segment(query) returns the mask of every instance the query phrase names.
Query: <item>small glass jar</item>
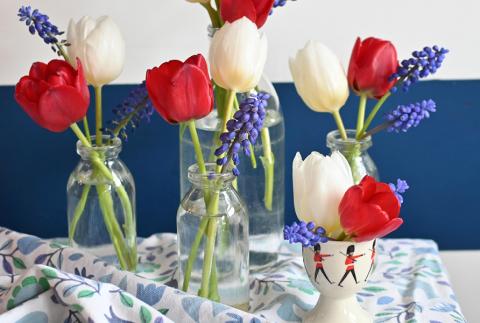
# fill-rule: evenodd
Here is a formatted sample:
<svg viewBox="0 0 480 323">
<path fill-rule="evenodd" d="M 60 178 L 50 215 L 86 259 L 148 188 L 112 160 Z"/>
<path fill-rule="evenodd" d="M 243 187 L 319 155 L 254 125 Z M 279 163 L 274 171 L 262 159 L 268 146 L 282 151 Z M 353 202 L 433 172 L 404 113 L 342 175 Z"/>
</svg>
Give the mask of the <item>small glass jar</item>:
<svg viewBox="0 0 480 323">
<path fill-rule="evenodd" d="M 344 155 L 350 165 L 355 183 L 359 183 L 364 176 L 367 175 L 371 176 L 378 180 L 379 180 L 379 174 L 376 165 L 367 150 L 372 146 L 372 140 L 370 135 L 360 140 L 356 139 L 356 130 L 346 130 L 347 134 L 347 140 L 342 139 L 339 130 L 335 130 L 327 133 L 326 141 L 327 147 L 332 151 L 339 151 Z"/>
<path fill-rule="evenodd" d="M 179 264 L 179 284 L 184 291 L 214 300 L 244 310 L 248 310 L 249 296 L 249 245 L 248 218 L 245 206 L 233 186 L 234 175 L 230 172 L 226 173 L 216 173 L 216 163 L 206 163 L 207 174 L 201 174 L 196 164 L 188 167 L 188 178 L 191 183 L 191 187 L 182 200 L 177 213 L 177 231 Z"/>
<path fill-rule="evenodd" d="M 92 137 L 93 146 L 89 147 L 77 141 L 77 152 L 81 157 L 79 162 L 70 176 L 67 185 L 67 200 L 68 206 L 67 210 L 69 227 L 69 240 L 71 245 L 87 250 L 96 255 L 103 256 L 110 251 L 112 254 L 116 254 L 114 261 L 124 270 L 135 271 L 137 263 L 136 246 L 135 189 L 134 179 L 128 168 L 118 157 L 122 147 L 121 139 L 103 136 L 104 146 L 95 146 L 95 136 Z"/>
</svg>

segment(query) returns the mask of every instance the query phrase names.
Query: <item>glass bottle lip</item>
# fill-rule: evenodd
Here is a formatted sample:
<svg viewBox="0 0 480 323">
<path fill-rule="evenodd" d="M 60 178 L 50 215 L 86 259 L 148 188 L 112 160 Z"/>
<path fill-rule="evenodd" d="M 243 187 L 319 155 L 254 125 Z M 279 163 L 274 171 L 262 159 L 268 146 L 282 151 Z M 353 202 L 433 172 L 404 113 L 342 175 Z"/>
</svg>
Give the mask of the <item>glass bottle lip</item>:
<svg viewBox="0 0 480 323">
<path fill-rule="evenodd" d="M 81 156 L 82 159 L 86 160 L 90 159 L 92 152 L 96 152 L 102 156 L 107 160 L 116 159 L 121 151 L 122 149 L 122 142 L 120 138 L 116 137 L 112 137 L 108 135 L 103 135 L 102 137 L 104 143 L 109 143 L 102 146 L 96 146 L 95 141 L 96 135 L 91 136 L 92 146 L 90 147 L 85 146 L 80 140 L 77 141 L 76 146 L 77 150 L 77 154 Z"/>
<path fill-rule="evenodd" d="M 215 184 L 221 184 L 225 185 L 227 184 L 231 184 L 235 178 L 235 174 L 234 176 L 230 169 L 227 172 L 221 173 L 216 172 L 217 164 L 215 163 L 205 163 L 206 170 L 206 174 L 200 174 L 198 164 L 194 164 L 188 167 L 188 178 L 191 183 L 197 185 L 203 186 L 207 185 L 207 186 Z"/>
<path fill-rule="evenodd" d="M 360 140 L 356 140 L 356 130 L 350 129 L 346 129 L 347 136 L 346 140 L 341 137 L 339 130 L 335 130 L 331 131 L 327 134 L 326 141 L 326 146 L 332 150 L 342 150 L 350 147 L 354 144 L 359 145 L 361 150 L 366 150 L 372 146 L 372 139 L 370 135 Z"/>
<path fill-rule="evenodd" d="M 212 39 L 215 34 L 220 28 L 216 27 L 213 27 L 210 23 L 207 27 L 208 37 Z"/>
</svg>

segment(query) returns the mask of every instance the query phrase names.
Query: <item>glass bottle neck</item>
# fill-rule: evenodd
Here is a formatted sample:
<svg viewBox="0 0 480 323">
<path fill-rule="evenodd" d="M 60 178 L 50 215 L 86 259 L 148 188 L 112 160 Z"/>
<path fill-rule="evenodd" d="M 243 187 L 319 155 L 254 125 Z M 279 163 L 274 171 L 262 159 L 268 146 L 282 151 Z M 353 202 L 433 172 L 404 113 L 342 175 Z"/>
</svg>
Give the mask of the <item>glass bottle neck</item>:
<svg viewBox="0 0 480 323">
<path fill-rule="evenodd" d="M 188 169 L 188 178 L 189 180 L 195 188 L 208 189 L 216 191 L 220 191 L 230 189 L 232 188 L 233 181 L 235 177 L 231 171 L 220 173 L 218 171 L 216 163 L 205 163 L 206 173 L 203 174 L 201 173 L 197 164 L 191 165 Z"/>
<path fill-rule="evenodd" d="M 350 129 L 346 131 L 347 135 L 347 139 L 342 138 L 339 131 L 335 130 L 328 133 L 326 139 L 326 144 L 328 148 L 332 151 L 338 151 L 343 152 L 351 150 L 353 146 L 354 147 L 362 152 L 367 151 L 372 145 L 372 140 L 370 136 L 367 137 L 360 140 L 356 140 L 356 131 Z"/>
<path fill-rule="evenodd" d="M 92 147 L 88 147 L 84 145 L 81 141 L 77 141 L 76 148 L 77 146 L 77 152 L 83 160 L 90 160 L 93 152 L 97 153 L 102 159 L 107 160 L 113 160 L 117 159 L 122 149 L 122 142 L 118 137 L 112 138 L 108 135 L 104 135 L 103 138 L 104 146 L 95 146 L 95 136 L 91 136 Z"/>
</svg>

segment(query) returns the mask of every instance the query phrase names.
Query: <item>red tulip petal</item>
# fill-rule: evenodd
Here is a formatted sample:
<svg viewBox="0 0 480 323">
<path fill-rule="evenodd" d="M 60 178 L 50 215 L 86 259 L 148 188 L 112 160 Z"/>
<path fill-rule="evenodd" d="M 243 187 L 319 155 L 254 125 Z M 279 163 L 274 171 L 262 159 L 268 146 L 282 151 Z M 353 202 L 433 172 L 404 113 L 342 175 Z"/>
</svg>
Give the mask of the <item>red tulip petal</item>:
<svg viewBox="0 0 480 323">
<path fill-rule="evenodd" d="M 258 28 L 261 28 L 266 22 L 269 16 L 269 15 L 274 3 L 274 0 L 254 0 L 255 5 L 256 9 L 256 24 Z"/>
<path fill-rule="evenodd" d="M 376 238 L 380 238 L 384 237 L 392 232 L 396 230 L 402 225 L 403 221 L 404 220 L 400 218 L 396 218 L 386 223 L 384 226 L 377 230 L 357 236 L 353 239 L 357 242 L 360 242 L 372 240 Z"/>
<path fill-rule="evenodd" d="M 357 63 L 361 45 L 362 43 L 360 37 L 357 37 L 356 41 L 352 50 L 352 53 L 350 59 L 347 76 L 350 87 L 357 91 L 358 91 L 358 88 L 356 82 L 356 76 L 358 72 L 358 65 Z"/>
<path fill-rule="evenodd" d="M 252 21 L 252 22 L 257 23 L 257 11 L 255 6 L 253 0 L 222 0 L 220 4 L 220 11 L 222 19 L 227 22 L 231 23 L 243 17 L 246 17 Z"/>
<path fill-rule="evenodd" d="M 82 119 L 86 114 L 88 108 L 88 104 L 85 104 L 84 99 L 75 87 L 67 86 L 60 86 L 51 88 L 42 95 L 39 101 L 39 113 L 42 119 L 42 126 L 47 129 L 54 132 L 61 132 L 67 129 L 72 124 Z"/>
<path fill-rule="evenodd" d="M 48 89 L 48 85 L 45 84 L 45 82 L 33 80 L 28 77 L 30 76 L 25 76 L 20 79 L 15 88 L 15 92 L 14 96 L 16 101 L 22 108 L 36 123 L 41 124 L 42 120 L 39 114 L 38 110 L 38 106 L 37 102 L 42 93 Z"/>
<path fill-rule="evenodd" d="M 47 72 L 48 78 L 51 76 L 55 76 L 64 79 L 64 84 L 71 85 L 73 85 L 75 81 L 77 73 L 75 69 L 67 62 L 63 60 L 58 60 L 54 59 L 56 60 L 52 60 L 48 63 L 48 67 Z M 46 76 L 45 79 L 47 78 Z"/>
<path fill-rule="evenodd" d="M 190 64 L 198 67 L 202 70 L 207 78 L 210 79 L 207 62 L 206 61 L 203 55 L 199 54 L 189 57 L 185 62 L 186 64 Z"/>
<path fill-rule="evenodd" d="M 374 195 L 369 201 L 369 203 L 377 205 L 385 212 L 388 214 L 390 220 L 391 219 L 398 217 L 400 212 L 400 207 L 401 207 L 397 197 L 391 192 L 387 192 L 389 193 L 379 193 Z"/>
<path fill-rule="evenodd" d="M 362 190 L 363 194 L 363 201 L 367 201 L 375 194 L 376 190 L 376 184 L 377 184 L 376 180 L 372 177 L 367 175 L 361 181 L 358 186 L 360 186 Z"/>
<path fill-rule="evenodd" d="M 88 84 L 84 75 L 83 66 L 80 60 L 78 58 L 76 59 L 77 63 L 77 74 L 74 83 L 74 85 L 77 90 L 82 96 L 85 102 L 89 103 L 90 101 L 90 93 L 88 88 Z"/>
<path fill-rule="evenodd" d="M 32 65 L 29 72 L 29 77 L 33 79 L 37 79 L 42 80 L 46 78 L 47 68 L 47 64 L 40 62 L 36 62 L 32 64 Z"/>
</svg>

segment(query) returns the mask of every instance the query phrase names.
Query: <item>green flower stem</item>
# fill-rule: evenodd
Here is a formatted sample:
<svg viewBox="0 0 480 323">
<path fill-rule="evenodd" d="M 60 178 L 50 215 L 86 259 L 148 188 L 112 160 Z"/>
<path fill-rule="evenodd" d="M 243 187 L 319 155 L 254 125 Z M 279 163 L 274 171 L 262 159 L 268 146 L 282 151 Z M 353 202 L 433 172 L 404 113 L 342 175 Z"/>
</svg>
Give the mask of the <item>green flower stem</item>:
<svg viewBox="0 0 480 323">
<path fill-rule="evenodd" d="M 123 185 L 114 187 L 119 197 L 122 207 L 125 219 L 124 230 L 128 248 L 127 251 L 130 265 L 128 269 L 133 271 L 136 269 L 137 259 L 136 236 L 136 232 L 135 228 L 136 226 L 134 222 L 133 215 L 133 210 L 131 202 L 129 197 Z"/>
<path fill-rule="evenodd" d="M 91 186 L 89 184 L 85 184 L 83 188 L 81 196 L 79 201 L 75 209 L 73 218 L 69 228 L 69 244 L 73 246 L 74 236 L 78 223 L 83 213 Z"/>
<path fill-rule="evenodd" d="M 122 269 L 130 270 L 131 264 L 127 258 L 125 257 L 124 252 L 128 252 L 127 246 L 126 246 L 120 226 L 116 220 L 115 215 L 113 212 L 113 201 L 107 184 L 97 184 L 96 187 L 99 199 L 100 207 L 101 208 L 107 230 L 108 231 L 118 258 L 120 265 Z"/>
<path fill-rule="evenodd" d="M 340 111 L 336 111 L 332 113 L 332 114 L 339 130 L 342 139 L 346 140 L 347 138 L 347 136 L 346 131 L 344 126 L 343 121 L 339 112 Z"/>
<path fill-rule="evenodd" d="M 274 166 L 275 160 L 274 155 L 271 149 L 271 143 L 270 136 L 268 127 L 261 130 L 261 136 L 263 148 L 263 156 L 260 158 L 262 162 L 264 168 L 265 176 L 265 181 L 264 204 L 266 209 L 270 211 L 272 210 L 273 197 L 274 179 Z"/>
<path fill-rule="evenodd" d="M 101 159 L 97 152 L 93 151 L 91 155 L 90 160 L 98 172 L 106 178 L 109 182 L 113 183 L 121 201 L 124 210 L 126 231 L 130 242 L 130 246 L 126 245 L 121 228 L 115 216 L 113 205 L 113 200 L 106 184 L 96 184 L 100 205 L 106 226 L 120 262 L 122 269 L 130 270 L 134 270 L 136 266 L 136 253 L 135 242 L 132 238 L 134 235 L 133 212 L 130 200 L 122 184 L 116 186 L 114 177 L 108 168 Z M 85 147 L 92 147 L 88 140 L 84 135 L 76 123 L 70 127 Z M 125 251 L 128 257 L 123 256 Z M 74 235 L 75 231 L 70 234 Z"/>
<path fill-rule="evenodd" d="M 212 26 L 212 27 L 216 28 L 220 28 L 221 26 L 219 14 L 216 10 L 212 7 L 210 2 L 206 2 L 208 3 L 201 3 L 201 4 L 207 11 L 211 20 Z"/>
<path fill-rule="evenodd" d="M 212 263 L 212 270 L 210 283 L 209 292 L 208 298 L 216 302 L 220 302 L 220 296 L 218 290 L 217 268 L 216 265 L 215 256 L 214 259 Z"/>
<path fill-rule="evenodd" d="M 96 122 L 95 126 L 96 132 L 96 144 L 98 147 L 102 146 L 102 130 L 101 132 L 102 126 L 102 87 L 100 86 L 96 86 L 94 87 L 95 93 L 95 97 L 96 115 L 95 113 L 96 118 Z"/>
<path fill-rule="evenodd" d="M 207 215 L 209 218 L 209 222 L 207 227 L 206 238 L 203 267 L 202 270 L 202 277 L 201 286 L 199 292 L 199 296 L 206 297 L 209 295 L 211 286 L 217 284 L 217 282 L 211 282 L 212 278 L 212 272 L 217 229 L 218 224 L 216 216 L 218 212 L 219 196 L 219 190 L 214 190 L 211 195 L 207 207 Z M 225 116 L 230 116 L 232 113 L 234 102 L 236 95 L 235 91 L 231 90 L 227 90 L 227 97 L 225 109 Z M 221 134 L 227 130 L 227 126 L 226 126 L 228 119 L 224 118 L 222 121 Z M 215 173 L 220 173 L 223 167 L 218 165 L 217 164 Z"/>
<path fill-rule="evenodd" d="M 364 125 L 365 115 L 366 108 L 367 98 L 366 94 L 362 93 L 360 96 L 359 107 L 357 121 L 356 132 L 357 138 L 360 134 L 361 130 L 362 130 Z"/>
<path fill-rule="evenodd" d="M 88 120 L 86 115 L 83 119 L 83 125 L 86 136 L 87 140 L 88 138 L 89 143 L 93 142 L 91 140 L 91 136 L 89 126 Z"/>
<path fill-rule="evenodd" d="M 361 129 L 360 133 L 357 133 L 357 138 L 362 138 L 362 137 L 365 133 L 372 122 L 374 118 L 382 106 L 385 102 L 390 96 L 392 92 L 387 92 L 384 96 L 380 98 L 369 114 L 362 129 Z"/>
<path fill-rule="evenodd" d="M 185 270 L 183 283 L 182 288 L 183 292 L 188 292 L 189 284 L 194 263 L 197 256 L 198 250 L 206 229 L 208 225 L 209 221 L 209 217 L 204 217 L 201 221 L 194 240 L 190 249 L 190 253 L 187 262 Z M 201 174 L 206 174 L 206 168 L 204 160 L 203 154 L 195 125 L 195 121 L 193 120 L 186 123 L 189 129 L 192 142 L 196 156 L 197 163 L 199 170 Z M 208 190 L 205 190 L 204 193 L 205 204 L 208 205 L 209 194 Z"/>
</svg>

